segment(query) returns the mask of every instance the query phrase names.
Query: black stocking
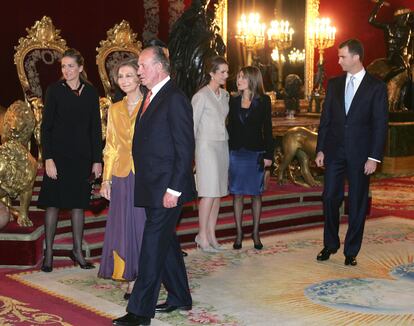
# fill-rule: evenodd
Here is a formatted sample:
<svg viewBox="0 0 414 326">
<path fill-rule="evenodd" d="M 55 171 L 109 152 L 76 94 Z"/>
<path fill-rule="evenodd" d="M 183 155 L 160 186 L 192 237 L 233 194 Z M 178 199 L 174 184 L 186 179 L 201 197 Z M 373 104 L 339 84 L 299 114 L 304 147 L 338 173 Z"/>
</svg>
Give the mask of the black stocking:
<svg viewBox="0 0 414 326">
<path fill-rule="evenodd" d="M 262 200 L 261 195 L 255 195 L 257 196 L 252 196 L 252 204 L 253 224 L 253 229 L 252 236 L 255 243 L 259 243 L 260 241 L 259 235 L 259 231 L 261 212 Z"/>
<path fill-rule="evenodd" d="M 243 237 L 242 224 L 243 209 L 244 201 L 243 195 L 234 195 L 233 200 L 234 215 L 235 219 L 237 233 L 237 237 L 236 242 L 240 243 L 241 242 Z"/>
<path fill-rule="evenodd" d="M 53 245 L 55 234 L 58 219 L 58 215 L 59 209 L 55 207 L 47 207 L 45 214 L 45 223 L 44 227 L 45 233 L 45 244 L 44 261 L 43 265 L 51 267 L 52 266 L 53 256 Z"/>
<path fill-rule="evenodd" d="M 82 245 L 84 225 L 84 210 L 82 209 L 72 209 L 71 221 L 72 221 L 73 248 L 73 253 L 81 265 L 85 264 L 85 260 L 83 256 L 82 249 Z"/>
</svg>

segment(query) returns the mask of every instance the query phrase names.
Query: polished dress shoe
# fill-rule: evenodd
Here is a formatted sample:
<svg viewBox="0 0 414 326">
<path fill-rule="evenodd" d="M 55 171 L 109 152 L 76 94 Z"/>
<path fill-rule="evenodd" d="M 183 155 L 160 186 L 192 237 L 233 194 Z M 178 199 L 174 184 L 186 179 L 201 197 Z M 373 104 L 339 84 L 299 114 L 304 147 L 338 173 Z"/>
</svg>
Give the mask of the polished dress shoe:
<svg viewBox="0 0 414 326">
<path fill-rule="evenodd" d="M 338 251 L 335 249 L 330 249 L 326 247 L 325 246 L 317 256 L 317 260 L 320 261 L 324 261 L 329 259 L 331 254 L 334 254 Z"/>
<path fill-rule="evenodd" d="M 177 310 L 187 311 L 192 309 L 192 307 L 191 305 L 181 306 L 177 306 L 171 305 L 167 303 L 162 303 L 164 304 L 160 304 L 156 305 L 156 307 L 155 311 L 159 313 L 168 313 Z"/>
<path fill-rule="evenodd" d="M 140 316 L 130 313 L 128 313 L 122 317 L 112 320 L 112 324 L 114 325 L 121 326 L 131 326 L 146 325 L 150 325 L 151 323 L 151 318 L 147 317 Z"/>
<path fill-rule="evenodd" d="M 347 256 L 346 255 L 344 264 L 347 265 L 356 266 L 357 264 L 356 257 L 352 256 Z"/>
</svg>

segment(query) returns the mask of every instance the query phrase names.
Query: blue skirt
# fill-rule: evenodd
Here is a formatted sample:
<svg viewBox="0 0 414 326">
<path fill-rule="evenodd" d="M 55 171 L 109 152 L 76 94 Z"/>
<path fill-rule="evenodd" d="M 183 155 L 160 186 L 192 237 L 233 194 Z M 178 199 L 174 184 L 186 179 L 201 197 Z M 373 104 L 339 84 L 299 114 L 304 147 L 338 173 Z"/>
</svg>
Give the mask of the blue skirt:
<svg viewBox="0 0 414 326">
<path fill-rule="evenodd" d="M 229 184 L 229 193 L 237 195 L 261 195 L 264 189 L 264 169 L 263 152 L 257 152 L 244 149 L 237 150 L 230 150 Z"/>
</svg>

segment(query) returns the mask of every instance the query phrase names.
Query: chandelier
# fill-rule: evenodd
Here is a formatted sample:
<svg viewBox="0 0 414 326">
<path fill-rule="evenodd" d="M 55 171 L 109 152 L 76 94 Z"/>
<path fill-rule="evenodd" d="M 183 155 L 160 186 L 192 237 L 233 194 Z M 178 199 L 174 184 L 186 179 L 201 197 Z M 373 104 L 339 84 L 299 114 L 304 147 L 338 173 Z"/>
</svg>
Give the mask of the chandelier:
<svg viewBox="0 0 414 326">
<path fill-rule="evenodd" d="M 293 48 L 288 55 L 289 62 L 292 64 L 302 64 L 305 60 L 305 50 L 304 48 L 301 52 L 299 49 Z"/>
<path fill-rule="evenodd" d="M 284 54 L 279 52 L 278 48 L 274 48 L 271 54 L 271 56 L 272 60 L 278 63 L 280 63 L 278 62 L 284 63 L 286 62 L 286 58 L 285 58 Z"/>
<path fill-rule="evenodd" d="M 260 15 L 257 13 L 251 13 L 247 16 L 243 14 L 237 24 L 237 30 L 236 39 L 249 51 L 256 49 L 263 48 L 264 46 L 266 25 L 260 22 Z"/>
<path fill-rule="evenodd" d="M 311 26 L 309 36 L 314 48 L 317 48 L 319 51 L 319 64 L 323 64 L 323 56 L 324 50 L 334 45 L 335 39 L 336 28 L 331 25 L 331 20 L 328 18 L 317 18 Z"/>
<path fill-rule="evenodd" d="M 268 39 L 270 47 L 276 48 L 280 51 L 290 47 L 292 44 L 292 40 L 294 32 L 293 28 L 290 26 L 289 21 L 285 20 L 277 21 L 279 20 L 271 20 L 270 27 L 267 31 Z"/>
</svg>

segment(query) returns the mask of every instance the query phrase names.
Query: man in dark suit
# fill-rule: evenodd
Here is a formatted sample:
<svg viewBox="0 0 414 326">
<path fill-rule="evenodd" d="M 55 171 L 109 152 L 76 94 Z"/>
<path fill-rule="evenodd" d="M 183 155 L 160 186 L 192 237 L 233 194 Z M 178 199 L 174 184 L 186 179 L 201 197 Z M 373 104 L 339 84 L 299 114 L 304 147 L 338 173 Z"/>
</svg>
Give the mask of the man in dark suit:
<svg viewBox="0 0 414 326">
<path fill-rule="evenodd" d="M 169 62 L 162 48 L 157 46 L 150 46 L 142 51 L 138 60 L 141 83 L 149 89 L 138 114 L 133 143 L 133 155 L 135 167 L 135 205 L 145 207 L 147 215 L 139 263 L 139 274 L 127 306 L 127 314 L 113 321 L 113 325 L 149 325 L 156 312 L 170 312 L 177 309 L 190 311 L 192 303 L 185 266 L 175 231 L 176 224 L 181 211 L 182 204 L 195 198 L 195 186 L 192 171 L 192 162 L 194 154 L 194 143 L 192 109 L 187 97 L 171 82 L 169 75 Z M 167 302 L 157 305 L 161 281 L 168 292 Z"/>
<path fill-rule="evenodd" d="M 340 240 L 338 235 L 339 227 L 339 209 L 344 197 L 344 186 L 345 176 L 348 180 L 349 207 L 348 228 L 344 245 L 345 265 L 356 266 L 356 258 L 361 246 L 368 204 L 369 182 L 369 177 L 376 169 L 382 158 L 387 130 L 388 110 L 386 85 L 365 71 L 362 63 L 364 52 L 361 42 L 355 39 L 351 39 L 340 44 L 338 52 L 339 62 L 346 74 L 329 80 L 327 91 L 320 122 L 316 152 L 316 164 L 320 167 L 325 166 L 325 179 L 323 197 L 323 207 L 325 219 L 324 232 L 324 247 L 317 257 L 319 261 L 326 260 L 340 248 Z"/>
</svg>

